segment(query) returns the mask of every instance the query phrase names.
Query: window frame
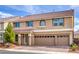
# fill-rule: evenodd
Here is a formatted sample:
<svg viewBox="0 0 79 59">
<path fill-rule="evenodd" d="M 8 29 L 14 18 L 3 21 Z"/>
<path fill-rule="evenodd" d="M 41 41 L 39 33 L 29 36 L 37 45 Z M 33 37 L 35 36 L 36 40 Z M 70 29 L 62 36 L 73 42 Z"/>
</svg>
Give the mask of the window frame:
<svg viewBox="0 0 79 59">
<path fill-rule="evenodd" d="M 18 28 L 20 27 L 20 22 L 15 22 L 14 24 L 15 24 L 15 27 Z M 19 24 L 18 26 L 17 23 Z M 16 25 L 17 25 L 17 26 Z"/>
<path fill-rule="evenodd" d="M 44 20 L 40 20 L 40 26 L 47 26 L 46 25 L 46 21 Z M 44 21 L 44 24 L 42 25 L 42 21 Z"/>
<path fill-rule="evenodd" d="M 52 24 L 53 26 L 64 26 L 64 18 L 54 18 L 54 19 L 52 19 Z M 58 25 L 55 25 L 55 23 Z M 56 20 L 58 21 L 56 22 Z M 62 25 L 60 25 L 62 23 Z M 62 21 L 61 21 L 62 20 Z M 55 22 L 55 23 L 54 23 Z M 63 23 L 62 22 L 63 22 Z"/>
<path fill-rule="evenodd" d="M 31 27 L 33 27 L 33 21 L 26 21 L 26 26 Z M 32 26 L 28 24 L 30 23 L 28 22 L 32 22 Z"/>
</svg>

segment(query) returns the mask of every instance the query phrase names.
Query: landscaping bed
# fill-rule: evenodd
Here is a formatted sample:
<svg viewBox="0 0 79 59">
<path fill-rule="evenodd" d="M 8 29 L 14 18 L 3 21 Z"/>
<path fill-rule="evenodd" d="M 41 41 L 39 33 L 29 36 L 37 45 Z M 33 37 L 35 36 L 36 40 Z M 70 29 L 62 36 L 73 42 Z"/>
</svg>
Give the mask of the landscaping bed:
<svg viewBox="0 0 79 59">
<path fill-rule="evenodd" d="M 2 42 L 0 45 L 0 48 L 13 48 L 17 46 L 17 45 L 11 43 L 7 44 L 9 43 L 3 44 Z"/>
<path fill-rule="evenodd" d="M 78 52 L 79 54 L 79 47 L 78 43 L 76 44 L 75 42 L 71 44 L 69 50 L 69 52 Z"/>
</svg>

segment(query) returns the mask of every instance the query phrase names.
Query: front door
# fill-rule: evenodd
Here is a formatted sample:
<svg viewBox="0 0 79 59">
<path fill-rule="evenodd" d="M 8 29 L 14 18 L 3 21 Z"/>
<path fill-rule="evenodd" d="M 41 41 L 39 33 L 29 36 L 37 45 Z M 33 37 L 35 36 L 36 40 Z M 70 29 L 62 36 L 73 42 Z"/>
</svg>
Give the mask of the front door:
<svg viewBox="0 0 79 59">
<path fill-rule="evenodd" d="M 17 45 L 19 40 L 17 39 L 19 38 L 17 33 L 15 36 L 15 42 Z"/>
<path fill-rule="evenodd" d="M 21 34 L 21 45 L 28 45 L 28 34 Z"/>
</svg>

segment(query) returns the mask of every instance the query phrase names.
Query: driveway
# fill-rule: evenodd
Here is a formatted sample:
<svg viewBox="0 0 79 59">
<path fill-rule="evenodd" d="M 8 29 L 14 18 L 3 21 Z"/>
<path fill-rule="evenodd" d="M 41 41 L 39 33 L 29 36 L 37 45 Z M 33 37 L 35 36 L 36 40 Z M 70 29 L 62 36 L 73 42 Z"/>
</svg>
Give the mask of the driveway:
<svg viewBox="0 0 79 59">
<path fill-rule="evenodd" d="M 0 48 L 0 53 L 12 53 L 10 54 L 14 53 L 17 54 L 15 53 L 22 54 L 29 54 L 32 53 L 30 54 L 34 53 L 32 54 L 37 53 L 46 53 L 59 52 L 63 52 L 68 53 L 69 49 L 69 47 L 67 46 L 62 47 L 64 46 L 61 47 L 57 46 L 18 46 L 14 48 L 7 48 L 3 49 L 5 48 Z"/>
<path fill-rule="evenodd" d="M 26 52 L 14 51 L 2 50 L 0 50 L 0 54 L 37 54 L 39 53 L 27 52 Z"/>
<path fill-rule="evenodd" d="M 69 47 L 67 46 L 60 46 L 62 47 L 56 46 L 22 46 L 14 48 L 16 49 L 20 49 L 23 50 L 21 49 L 26 50 L 33 50 L 46 51 L 50 51 L 63 52 L 68 52 L 69 51 Z"/>
</svg>

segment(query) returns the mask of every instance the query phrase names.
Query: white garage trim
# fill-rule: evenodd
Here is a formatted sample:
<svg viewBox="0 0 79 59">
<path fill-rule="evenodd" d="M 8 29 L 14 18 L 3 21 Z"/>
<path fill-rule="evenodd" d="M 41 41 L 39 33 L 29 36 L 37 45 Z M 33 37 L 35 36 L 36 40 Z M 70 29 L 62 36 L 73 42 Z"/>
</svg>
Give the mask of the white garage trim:
<svg viewBox="0 0 79 59">
<path fill-rule="evenodd" d="M 73 39 L 72 36 L 73 36 L 71 32 L 70 37 L 70 43 L 69 41 L 70 45 L 73 43 Z"/>
<path fill-rule="evenodd" d="M 72 31 L 74 29 L 50 29 L 48 30 L 33 30 L 33 32 L 46 32 L 57 31 Z"/>
</svg>

